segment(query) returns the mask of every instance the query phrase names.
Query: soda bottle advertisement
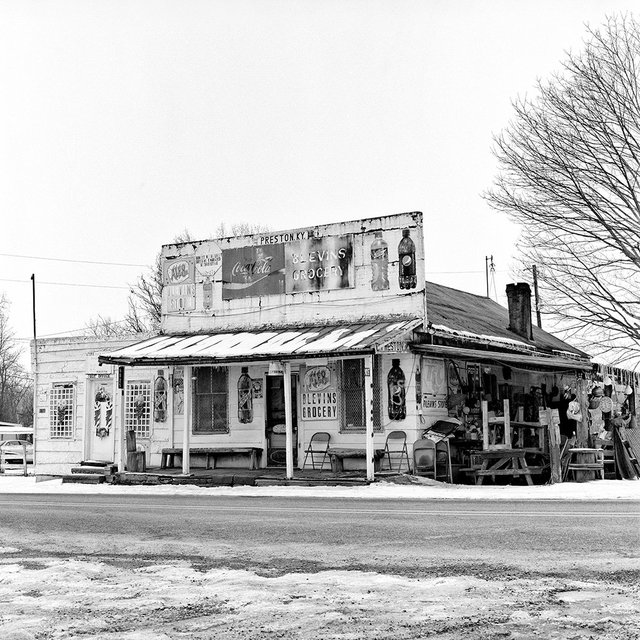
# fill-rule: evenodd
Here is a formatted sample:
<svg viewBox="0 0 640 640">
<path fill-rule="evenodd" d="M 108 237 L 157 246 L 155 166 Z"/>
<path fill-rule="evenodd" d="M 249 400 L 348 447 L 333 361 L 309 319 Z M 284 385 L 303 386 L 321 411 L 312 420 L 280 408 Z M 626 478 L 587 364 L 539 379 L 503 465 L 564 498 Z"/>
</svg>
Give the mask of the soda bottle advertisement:
<svg viewBox="0 0 640 640">
<path fill-rule="evenodd" d="M 371 257 L 372 277 L 371 286 L 372 290 L 377 291 L 385 290 L 389 289 L 388 268 L 388 244 L 384 239 L 381 231 L 376 231 L 374 240 L 371 245 Z"/>
<path fill-rule="evenodd" d="M 391 420 L 402 420 L 406 418 L 406 398 L 405 377 L 404 373 L 400 367 L 400 359 L 392 359 L 392 367 L 387 377 L 388 391 L 388 415 Z"/>
<path fill-rule="evenodd" d="M 237 388 L 238 392 L 238 418 L 240 422 L 244 424 L 251 423 L 253 420 L 253 386 L 252 381 L 248 373 L 248 367 L 242 367 L 241 371 L 241 375 L 238 380 Z"/>
<path fill-rule="evenodd" d="M 402 239 L 399 244 L 398 249 L 398 253 L 399 259 L 398 263 L 399 267 L 399 285 L 401 289 L 411 289 L 416 288 L 417 281 L 416 272 L 415 244 L 411 238 L 409 229 L 404 229 Z"/>
</svg>

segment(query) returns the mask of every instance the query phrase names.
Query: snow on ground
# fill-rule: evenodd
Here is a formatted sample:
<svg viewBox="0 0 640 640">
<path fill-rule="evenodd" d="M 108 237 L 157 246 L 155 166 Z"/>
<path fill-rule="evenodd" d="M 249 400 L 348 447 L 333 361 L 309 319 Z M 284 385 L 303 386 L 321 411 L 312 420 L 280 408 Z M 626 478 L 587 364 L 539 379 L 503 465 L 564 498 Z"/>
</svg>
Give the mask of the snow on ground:
<svg viewBox="0 0 640 640">
<path fill-rule="evenodd" d="M 131 561 L 121 564 L 83 559 L 37 558 L 25 562 L 9 556 L 2 564 L 0 580 L 0 637 L 15 640 L 169 640 L 269 640 L 295 638 L 334 640 L 416 640 L 432 636 L 444 640 L 485 640 L 489 638 L 529 638 L 629 640 L 640 632 L 640 603 L 637 585 L 548 577 L 535 580 L 524 577 L 507 580 L 485 579 L 467 575 L 415 578 L 371 572 L 338 570 L 267 576 L 252 571 L 218 568 L 203 571 L 185 563 L 143 565 Z"/>
<path fill-rule="evenodd" d="M 452 485 L 421 478 L 408 478 L 409 485 L 383 481 L 366 486 L 279 486 L 253 487 L 249 486 L 204 488 L 187 485 L 159 486 L 136 486 L 63 484 L 61 479 L 38 481 L 32 476 L 14 476 L 4 473 L 0 478 L 0 494 L 47 493 L 64 494 L 151 495 L 240 496 L 311 497 L 371 499 L 402 499 L 429 500 L 433 499 L 478 500 L 640 500 L 640 481 L 622 480 L 600 480 L 580 483 L 568 482 L 552 485 L 518 486 L 498 486 Z"/>
<path fill-rule="evenodd" d="M 23 554 L 18 541 L 0 543 L 0 637 L 15 640 L 134 640 L 269 640 L 304 637 L 309 640 L 416 640 L 430 636 L 445 640 L 483 640 L 496 637 L 619 640 L 640 637 L 640 587 L 636 581 L 593 576 L 581 578 L 558 575 L 473 576 L 462 573 L 417 578 L 386 573 L 383 566 L 379 571 L 337 570 L 271 575 L 258 569 L 205 568 L 192 564 L 188 557 L 174 560 L 78 556 Z M 640 500 L 640 482 L 607 480 L 546 486 L 484 486 L 448 485 L 424 479 L 404 478 L 405 484 L 386 482 L 356 487 L 263 487 L 123 486 L 63 484 L 60 479 L 36 482 L 34 477 L 1 475 L 0 495 L 32 493 L 138 495 L 314 496 L 336 498 L 518 500 Z"/>
</svg>

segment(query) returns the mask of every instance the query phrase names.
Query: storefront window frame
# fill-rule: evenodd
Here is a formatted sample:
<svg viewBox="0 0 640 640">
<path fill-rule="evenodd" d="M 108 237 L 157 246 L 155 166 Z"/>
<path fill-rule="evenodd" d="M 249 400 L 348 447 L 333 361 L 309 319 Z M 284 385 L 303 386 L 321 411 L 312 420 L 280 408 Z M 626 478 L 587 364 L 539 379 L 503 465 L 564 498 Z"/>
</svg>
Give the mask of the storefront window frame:
<svg viewBox="0 0 640 640">
<path fill-rule="evenodd" d="M 229 387 L 229 367 L 223 366 L 193 366 L 192 414 L 192 422 L 191 431 L 193 435 L 211 435 L 226 434 L 230 432 Z M 213 404 L 211 408 L 211 425 L 202 425 L 199 405 L 199 398 L 211 397 L 212 402 L 220 400 L 223 395 L 224 401 Z M 212 375 L 210 391 L 198 390 L 199 373 L 205 370 L 210 370 Z M 214 391 L 214 376 L 221 376 L 225 379 Z M 224 412 L 221 418 L 217 418 L 215 414 L 216 408 L 219 413 L 223 407 Z"/>
<path fill-rule="evenodd" d="M 338 380 L 339 426 L 339 432 L 347 434 L 366 433 L 365 410 L 365 384 L 367 380 L 364 375 L 365 365 L 365 359 L 361 357 L 342 358 L 336 362 L 336 368 Z M 382 432 L 381 408 L 382 404 L 381 400 L 380 373 L 381 369 L 379 356 L 374 356 L 372 377 L 373 381 L 373 420 L 374 432 Z M 359 417 L 359 424 L 352 423 L 353 427 L 348 426 L 348 401 L 345 392 L 347 384 L 356 382 L 350 390 L 354 395 L 358 394 L 361 408 L 361 413 Z M 360 361 L 359 377 L 355 380 L 346 372 L 344 362 Z"/>
</svg>

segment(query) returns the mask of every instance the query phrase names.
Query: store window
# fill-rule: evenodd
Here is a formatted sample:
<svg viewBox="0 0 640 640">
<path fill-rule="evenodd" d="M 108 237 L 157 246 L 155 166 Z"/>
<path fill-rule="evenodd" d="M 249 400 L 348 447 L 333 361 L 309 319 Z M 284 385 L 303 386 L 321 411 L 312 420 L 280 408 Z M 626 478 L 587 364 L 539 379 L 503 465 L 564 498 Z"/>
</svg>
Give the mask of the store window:
<svg viewBox="0 0 640 640">
<path fill-rule="evenodd" d="M 135 431 L 136 436 L 142 438 L 146 438 L 150 437 L 151 423 L 151 381 L 129 380 L 126 385 L 125 408 L 125 425 L 127 429 Z"/>
<path fill-rule="evenodd" d="M 362 432 L 366 431 L 365 412 L 365 380 L 369 383 L 365 376 L 365 361 L 361 358 L 355 358 L 338 361 L 338 387 L 341 391 L 340 402 L 340 412 L 341 418 L 340 431 L 345 432 Z M 374 358 L 373 385 L 373 417 L 374 431 L 382 430 L 380 415 L 381 401 L 379 374 L 378 358 Z"/>
<path fill-rule="evenodd" d="M 224 367 L 194 367 L 193 372 L 194 379 L 193 398 L 193 434 L 220 433 L 229 433 L 228 408 L 228 369 Z"/>
<path fill-rule="evenodd" d="M 63 384 L 54 384 L 51 389 L 50 398 L 50 438 L 73 438 L 73 433 L 75 406 L 75 383 L 65 383 Z"/>
</svg>

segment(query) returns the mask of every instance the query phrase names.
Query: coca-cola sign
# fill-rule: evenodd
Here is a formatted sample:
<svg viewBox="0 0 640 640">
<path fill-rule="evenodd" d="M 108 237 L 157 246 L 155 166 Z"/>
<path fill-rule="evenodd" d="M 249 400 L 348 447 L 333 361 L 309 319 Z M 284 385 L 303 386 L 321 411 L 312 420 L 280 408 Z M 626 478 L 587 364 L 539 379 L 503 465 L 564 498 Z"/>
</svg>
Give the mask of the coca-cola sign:
<svg viewBox="0 0 640 640">
<path fill-rule="evenodd" d="M 222 250 L 222 296 L 224 300 L 284 293 L 284 247 L 281 243 L 276 245 L 252 246 Z"/>
</svg>

